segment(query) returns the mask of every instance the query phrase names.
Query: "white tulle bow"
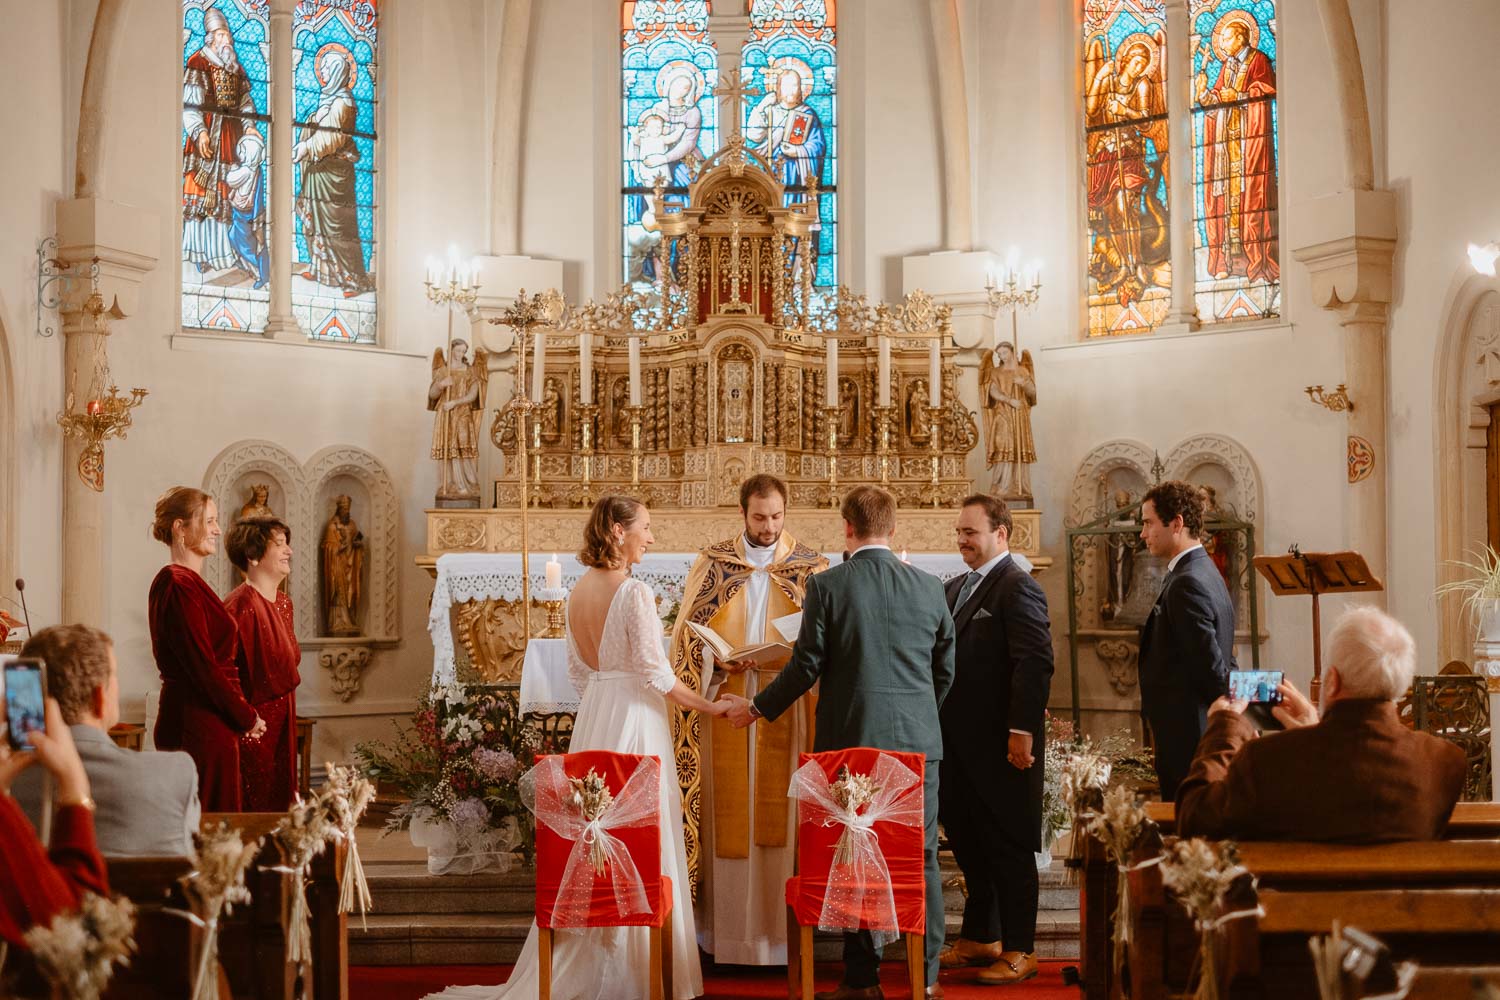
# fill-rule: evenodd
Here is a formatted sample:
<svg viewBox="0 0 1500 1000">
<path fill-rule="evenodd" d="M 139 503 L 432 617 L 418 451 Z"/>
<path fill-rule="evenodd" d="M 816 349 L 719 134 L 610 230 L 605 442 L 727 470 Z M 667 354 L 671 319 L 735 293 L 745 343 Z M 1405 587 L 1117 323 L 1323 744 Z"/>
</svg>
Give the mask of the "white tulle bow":
<svg viewBox="0 0 1500 1000">
<path fill-rule="evenodd" d="M 518 781 L 523 804 L 549 829 L 572 844 L 554 904 L 552 927 L 586 927 L 596 875 L 594 858 L 602 854 L 606 875 L 613 887 L 618 913 L 622 917 L 650 911 L 640 872 L 622 842 L 610 831 L 656 825 L 660 809 L 660 763 L 653 757 L 644 757 L 602 814 L 590 821 L 573 801 L 573 793 L 560 755 L 543 758 Z"/>
<path fill-rule="evenodd" d="M 788 794 L 799 802 L 799 822 L 843 828 L 840 847 L 836 847 L 818 925 L 819 930 L 849 932 L 869 930 L 878 949 L 900 937 L 889 868 L 872 825 L 880 821 L 921 828 L 924 824 L 924 806 L 918 775 L 894 757 L 881 753 L 869 775 L 878 788 L 863 809 L 844 807 L 836 799 L 822 765 L 811 760 L 793 773 Z"/>
</svg>

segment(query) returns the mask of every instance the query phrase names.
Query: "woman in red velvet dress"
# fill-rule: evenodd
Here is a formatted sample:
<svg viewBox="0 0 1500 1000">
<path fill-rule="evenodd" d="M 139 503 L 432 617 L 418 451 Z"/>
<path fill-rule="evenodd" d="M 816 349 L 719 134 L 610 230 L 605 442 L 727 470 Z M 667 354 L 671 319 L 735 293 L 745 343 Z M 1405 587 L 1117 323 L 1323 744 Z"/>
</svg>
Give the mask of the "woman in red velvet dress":
<svg viewBox="0 0 1500 1000">
<path fill-rule="evenodd" d="M 159 572 L 150 587 L 148 613 L 153 652 L 163 684 L 154 735 L 156 749 L 186 751 L 193 757 L 199 772 L 199 794 L 203 812 L 242 812 L 240 761 L 241 735 L 259 740 L 267 727 L 243 695 L 235 659 L 238 642 L 237 627 L 217 595 L 200 575 L 204 560 L 214 552 L 220 535 L 215 502 L 205 492 L 189 487 L 174 487 L 157 500 L 153 536 L 171 548 L 171 562 Z"/>
<path fill-rule="evenodd" d="M 225 607 L 238 626 L 240 643 L 237 661 L 242 690 L 254 710 L 266 724 L 265 736 L 258 740 L 243 740 L 240 749 L 243 807 L 247 811 L 281 812 L 290 806 L 297 788 L 295 760 L 297 749 L 295 692 L 300 682 L 300 649 L 293 628 L 293 606 L 289 597 L 278 589 L 289 574 L 292 552 L 289 526 L 276 518 L 241 519 L 230 529 L 225 545 L 229 560 L 246 575 L 246 581 L 225 598 Z"/>
</svg>

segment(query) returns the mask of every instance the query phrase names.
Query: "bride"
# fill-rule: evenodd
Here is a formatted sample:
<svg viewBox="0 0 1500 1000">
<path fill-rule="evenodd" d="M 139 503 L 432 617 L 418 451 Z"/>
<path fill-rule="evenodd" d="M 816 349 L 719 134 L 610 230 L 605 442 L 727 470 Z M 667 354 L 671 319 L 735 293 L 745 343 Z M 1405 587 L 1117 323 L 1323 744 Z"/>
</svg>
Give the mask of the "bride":
<svg viewBox="0 0 1500 1000">
<path fill-rule="evenodd" d="M 727 707 L 709 702 L 675 678 L 662 647 L 662 628 L 651 588 L 627 575 L 653 542 L 649 513 L 644 504 L 624 496 L 604 496 L 594 505 L 578 559 L 590 568 L 573 589 L 566 609 L 569 674 L 582 699 L 569 750 L 604 750 L 660 757 L 661 872 L 671 877 L 674 900 L 671 949 L 675 1000 L 687 1000 L 703 993 L 681 818 L 682 812 L 667 702 L 717 717 Z M 649 948 L 647 927 L 558 929 L 554 934 L 552 996 L 558 1000 L 619 1000 L 646 995 Z M 463 987 L 432 995 L 447 1000 L 528 1000 L 538 995 L 537 931 L 534 923 L 509 980 L 502 987 Z"/>
</svg>

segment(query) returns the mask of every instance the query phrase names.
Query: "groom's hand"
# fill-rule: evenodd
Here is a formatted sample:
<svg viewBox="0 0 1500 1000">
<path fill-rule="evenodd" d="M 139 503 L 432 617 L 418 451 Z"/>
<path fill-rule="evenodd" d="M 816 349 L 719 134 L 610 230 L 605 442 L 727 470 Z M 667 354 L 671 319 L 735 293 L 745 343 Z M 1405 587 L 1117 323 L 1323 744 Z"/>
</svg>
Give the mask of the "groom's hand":
<svg viewBox="0 0 1500 1000">
<path fill-rule="evenodd" d="M 1035 763 L 1035 759 L 1031 752 L 1033 738 L 1030 733 L 1012 732 L 1009 734 L 1007 758 L 1010 764 L 1018 769 L 1023 770 L 1027 769 Z"/>
<path fill-rule="evenodd" d="M 725 715 L 735 728 L 745 728 L 751 725 L 755 720 L 751 712 L 751 704 L 749 700 L 732 694 L 723 694 L 720 700 L 729 704 L 729 708 Z"/>
</svg>

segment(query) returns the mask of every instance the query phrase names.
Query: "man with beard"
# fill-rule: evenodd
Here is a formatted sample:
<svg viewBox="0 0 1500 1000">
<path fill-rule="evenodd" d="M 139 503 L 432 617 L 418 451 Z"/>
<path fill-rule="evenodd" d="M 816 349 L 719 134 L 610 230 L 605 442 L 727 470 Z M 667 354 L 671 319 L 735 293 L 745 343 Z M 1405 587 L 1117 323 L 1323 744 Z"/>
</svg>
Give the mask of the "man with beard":
<svg viewBox="0 0 1500 1000">
<path fill-rule="evenodd" d="M 256 113 L 249 77 L 239 62 L 227 19 L 218 8 L 209 8 L 203 13 L 204 46 L 186 61 L 183 84 L 183 259 L 203 273 L 237 267 L 250 274 L 259 288 L 266 284 L 264 248 L 266 244 L 263 201 L 259 196 L 260 159 L 266 143 L 251 117 Z M 242 233 L 235 239 L 235 208 L 258 213 L 258 218 L 241 220 Z M 255 169 L 242 170 L 241 155 L 253 153 Z M 255 141 L 241 144 L 247 135 Z"/>
<path fill-rule="evenodd" d="M 722 964 L 779 965 L 786 961 L 784 889 L 795 863 L 794 817 L 786 792 L 798 752 L 807 748 L 811 714 L 801 707 L 773 724 L 762 723 L 753 732 L 719 725 L 702 727 L 702 823 L 698 928 L 702 946 Z M 689 575 L 671 646 L 674 671 L 694 686 L 709 652 L 687 623 L 707 625 L 736 647 L 776 638 L 770 622 L 801 610 L 808 578 L 827 568 L 827 560 L 783 530 L 788 488 L 774 475 L 758 474 L 746 480 L 739 491 L 744 533 L 702 549 Z M 752 697 L 778 674 L 785 661 L 750 667 L 736 663 L 715 663 L 707 697 L 725 694 Z"/>
</svg>

